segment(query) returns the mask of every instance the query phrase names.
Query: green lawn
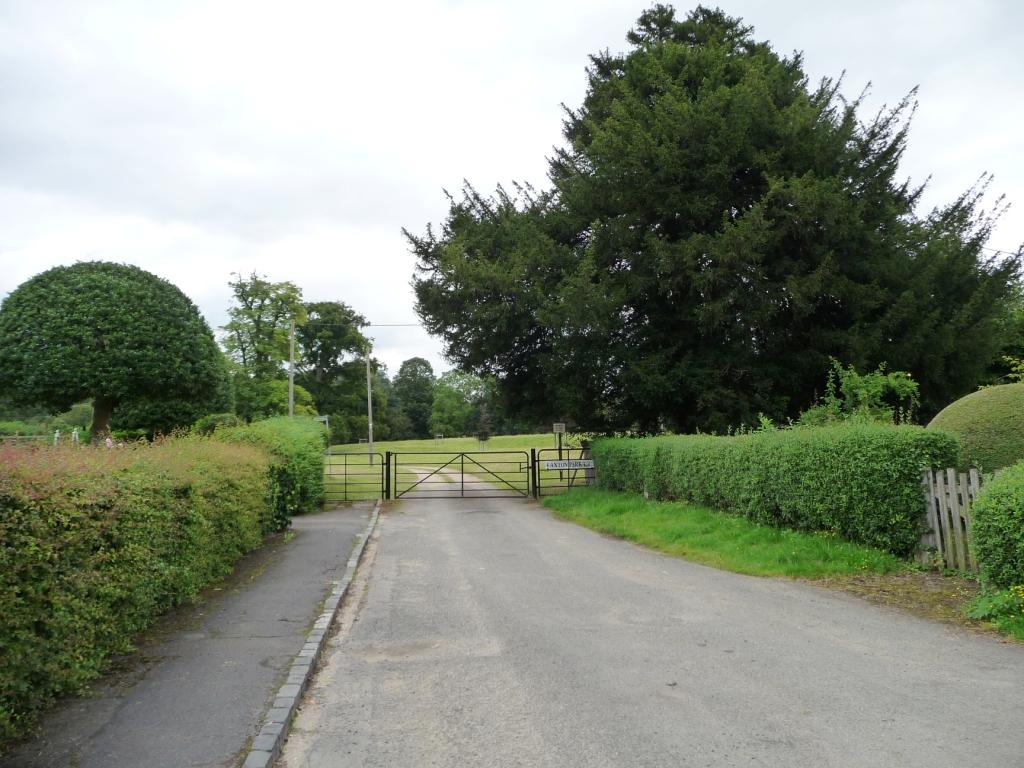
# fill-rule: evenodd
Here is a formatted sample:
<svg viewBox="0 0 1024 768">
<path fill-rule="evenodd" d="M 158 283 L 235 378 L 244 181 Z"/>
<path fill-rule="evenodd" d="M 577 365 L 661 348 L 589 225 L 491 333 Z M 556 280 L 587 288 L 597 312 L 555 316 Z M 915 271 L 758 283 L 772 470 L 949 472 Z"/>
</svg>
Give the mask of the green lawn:
<svg viewBox="0 0 1024 768">
<path fill-rule="evenodd" d="M 393 441 L 374 441 L 374 451 L 382 453 L 386 451 L 399 452 L 447 452 L 452 453 L 472 451 L 528 451 L 532 448 L 557 448 L 556 436 L 552 434 L 531 434 L 529 435 L 515 435 L 493 436 L 482 445 L 475 437 L 444 438 L 438 441 L 432 439 Z M 344 453 L 367 452 L 367 443 L 332 445 L 332 453 Z M 565 435 L 562 442 L 567 445 L 572 441 Z M 574 441 L 573 445 L 578 448 L 578 441 Z"/>
<path fill-rule="evenodd" d="M 684 503 L 646 501 L 642 497 L 592 488 L 581 488 L 564 495 L 543 498 L 544 505 L 560 516 L 584 526 L 703 564 L 749 575 L 812 578 L 860 573 L 887 573 L 909 570 L 911 564 L 883 551 L 843 541 L 827 534 L 798 532 L 759 525 L 740 517 Z"/>
</svg>

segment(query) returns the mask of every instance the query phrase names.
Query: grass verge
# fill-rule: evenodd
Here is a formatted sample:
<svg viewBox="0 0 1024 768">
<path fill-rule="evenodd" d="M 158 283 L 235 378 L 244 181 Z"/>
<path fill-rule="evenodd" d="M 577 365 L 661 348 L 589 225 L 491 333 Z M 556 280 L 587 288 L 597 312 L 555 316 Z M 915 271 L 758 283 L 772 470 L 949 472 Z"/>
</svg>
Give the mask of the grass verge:
<svg viewBox="0 0 1024 768">
<path fill-rule="evenodd" d="M 563 495 L 544 498 L 544 505 L 560 516 L 600 532 L 620 537 L 663 552 L 707 565 L 749 575 L 816 579 L 824 577 L 867 573 L 882 574 L 906 571 L 912 567 L 909 563 L 881 550 L 840 540 L 829 534 L 799 532 L 760 525 L 740 517 L 681 502 L 648 501 L 635 495 L 591 488 L 582 488 Z"/>
<path fill-rule="evenodd" d="M 758 525 L 740 517 L 684 503 L 647 501 L 637 495 L 582 487 L 567 494 L 543 499 L 544 505 L 566 520 L 673 555 L 714 567 L 755 576 L 799 578 L 817 586 L 850 593 L 875 604 L 976 631 L 995 631 L 1024 643 L 1024 587 L 983 594 L 977 581 L 964 574 L 928 571 L 884 551 L 844 541 L 818 533 L 804 533 Z"/>
</svg>

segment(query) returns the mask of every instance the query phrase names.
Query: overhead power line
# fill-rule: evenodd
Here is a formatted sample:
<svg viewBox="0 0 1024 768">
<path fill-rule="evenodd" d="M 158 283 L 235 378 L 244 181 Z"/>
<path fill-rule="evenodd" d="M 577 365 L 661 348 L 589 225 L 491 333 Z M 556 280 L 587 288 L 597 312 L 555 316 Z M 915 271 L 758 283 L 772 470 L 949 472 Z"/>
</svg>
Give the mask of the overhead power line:
<svg viewBox="0 0 1024 768">
<path fill-rule="evenodd" d="M 1017 255 L 1018 251 L 1014 250 L 1010 250 L 994 248 L 987 246 L 981 246 L 982 249 L 997 254 L 1001 254 L 1013 256 Z"/>
<path fill-rule="evenodd" d="M 331 323 L 319 321 L 306 321 L 303 325 L 308 326 L 342 328 L 349 328 L 353 324 L 335 323 Z M 369 323 L 363 326 L 358 327 L 422 327 L 422 323 L 398 323 L 394 324 L 374 323 Z"/>
</svg>

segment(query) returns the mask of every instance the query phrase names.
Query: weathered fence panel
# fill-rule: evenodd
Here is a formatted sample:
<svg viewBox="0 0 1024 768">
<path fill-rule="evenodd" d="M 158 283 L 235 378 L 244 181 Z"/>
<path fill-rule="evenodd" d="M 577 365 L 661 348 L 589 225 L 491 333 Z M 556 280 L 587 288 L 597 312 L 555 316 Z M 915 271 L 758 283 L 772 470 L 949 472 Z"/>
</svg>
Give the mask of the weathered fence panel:
<svg viewBox="0 0 1024 768">
<path fill-rule="evenodd" d="M 952 468 L 943 470 L 926 470 L 922 478 L 927 506 L 926 519 L 929 530 L 922 537 L 918 560 L 931 563 L 936 555 L 944 567 L 957 570 L 978 571 L 971 545 L 971 508 L 982 485 L 982 478 L 977 469 L 972 468 L 967 472 L 959 472 Z"/>
</svg>

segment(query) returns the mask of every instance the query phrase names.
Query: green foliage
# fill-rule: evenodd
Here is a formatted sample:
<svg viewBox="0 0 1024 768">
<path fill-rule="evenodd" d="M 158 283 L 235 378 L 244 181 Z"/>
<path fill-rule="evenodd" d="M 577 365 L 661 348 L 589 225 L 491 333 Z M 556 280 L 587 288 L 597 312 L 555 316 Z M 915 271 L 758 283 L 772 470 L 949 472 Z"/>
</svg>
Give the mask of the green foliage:
<svg viewBox="0 0 1024 768">
<path fill-rule="evenodd" d="M 908 373 L 900 371 L 886 373 L 884 364 L 868 374 L 859 374 L 852 365 L 846 368 L 833 358 L 826 385 L 826 393 L 819 403 L 800 414 L 799 422 L 806 425 L 822 425 L 857 418 L 893 423 L 909 423 L 919 402 L 919 387 Z"/>
<path fill-rule="evenodd" d="M 236 304 L 228 309 L 229 321 L 223 328 L 225 349 L 250 377 L 259 380 L 269 380 L 277 377 L 290 355 L 290 323 L 294 320 L 298 325 L 306 318 L 300 287 L 290 282 L 273 283 L 254 273 L 245 279 L 239 273 L 229 285 L 232 289 Z"/>
<path fill-rule="evenodd" d="M 363 360 L 372 345 L 359 329 L 367 325 L 367 320 L 342 302 L 317 302 L 305 304 L 307 321 L 297 329 L 298 355 L 295 380 L 312 394 L 318 411 L 322 413 L 337 413 L 349 410 L 353 400 L 358 405 L 360 392 L 365 400 L 365 371 Z"/>
<path fill-rule="evenodd" d="M 365 359 L 348 361 L 343 364 L 341 374 L 332 388 L 331 394 L 326 401 L 332 410 L 328 411 L 332 442 L 355 442 L 368 436 L 368 423 L 366 397 Z M 396 418 L 402 419 L 401 413 L 397 410 L 385 369 L 377 360 L 371 358 L 371 386 L 373 402 L 375 438 L 383 439 L 390 435 Z"/>
<path fill-rule="evenodd" d="M 617 438 L 596 440 L 593 449 L 602 488 L 648 494 L 651 498 L 682 500 L 741 515 L 758 523 L 797 530 L 833 532 L 842 538 L 902 555 L 912 552 L 919 540 L 924 518 L 924 502 L 921 490 L 921 469 L 931 466 L 953 466 L 959 453 L 955 439 L 943 433 L 910 426 L 889 426 L 872 423 L 849 423 L 826 427 L 801 427 L 728 437 L 697 435 L 639 439 Z"/>
<path fill-rule="evenodd" d="M 194 597 L 201 588 L 225 575 L 239 556 L 259 544 L 267 516 L 267 457 L 261 449 L 194 438 L 179 438 L 110 450 L 99 448 L 14 448 L 0 444 L 0 604 L 4 607 L 0 629 L 0 743 L 27 733 L 39 711 L 57 696 L 77 692 L 103 669 L 110 655 L 129 651 L 132 638 L 165 609 Z"/>
<path fill-rule="evenodd" d="M 981 594 L 968 605 L 966 612 L 969 618 L 990 622 L 996 628 L 1020 641 L 1024 641 L 1024 585 L 1018 585 L 1001 590 L 990 590 Z"/>
<path fill-rule="evenodd" d="M 284 416 L 288 414 L 288 381 L 282 378 L 272 379 L 259 379 L 253 378 L 239 371 L 232 380 L 235 393 L 236 412 L 242 418 L 248 420 L 257 420 L 277 416 Z M 312 394 L 296 383 L 294 390 L 296 415 L 309 416 L 317 415 Z"/>
<path fill-rule="evenodd" d="M 1005 311 L 1002 324 L 998 336 L 1004 340 L 1001 353 L 989 370 L 986 384 L 1000 384 L 1024 381 L 1024 282 L 1019 281 L 1015 287 L 1014 295 L 1004 304 Z"/>
<path fill-rule="evenodd" d="M 440 434 L 452 437 L 463 436 L 491 430 L 489 426 L 480 422 L 486 414 L 488 391 L 487 382 L 477 376 L 457 371 L 448 371 L 439 378 L 434 389 L 434 396 L 430 419 L 430 430 L 433 435 Z"/>
<path fill-rule="evenodd" d="M 435 383 L 433 369 L 429 362 L 423 358 L 415 357 L 403 362 L 392 383 L 394 393 L 398 406 L 405 414 L 411 429 L 410 438 L 430 438 L 430 421 L 433 405 Z"/>
<path fill-rule="evenodd" d="M 1012 382 L 1024 382 L 1024 359 L 1007 356 L 1003 356 L 1002 360 L 1007 367 L 1008 371 L 1006 375 L 1007 379 Z"/>
<path fill-rule="evenodd" d="M 323 425 L 308 418 L 276 417 L 235 427 L 218 428 L 213 434 L 216 439 L 235 443 L 239 442 L 255 444 L 268 450 L 271 455 L 269 471 L 272 518 L 267 521 L 267 532 L 286 528 L 295 514 L 311 511 L 322 504 L 324 497 L 324 454 L 327 444 L 327 432 Z"/>
<path fill-rule="evenodd" d="M 217 429 L 223 427 L 235 427 L 242 426 L 244 422 L 234 413 L 226 412 L 220 413 L 207 414 L 196 421 L 192 427 L 192 431 L 203 436 L 208 436 Z"/>
<path fill-rule="evenodd" d="M 563 517 L 593 529 L 710 566 L 752 575 L 809 578 L 858 573 L 884 573 L 906 570 L 907 564 L 887 552 L 843 541 L 831 535 L 786 530 L 759 524 L 737 516 L 684 503 L 647 501 L 641 497 L 593 488 L 582 488 L 563 495 L 544 498 L 543 504 Z"/>
<path fill-rule="evenodd" d="M 211 412 L 232 412 L 236 408 L 234 386 L 230 370 L 230 360 L 219 351 L 216 363 L 217 371 L 217 385 L 205 398 L 154 398 L 134 399 L 122 403 L 115 408 L 112 419 L 112 429 L 123 434 L 130 432 L 148 438 L 163 434 L 167 435 L 179 429 L 187 429 L 198 417 Z"/>
<path fill-rule="evenodd" d="M 111 411 L 119 405 L 138 401 L 205 400 L 213 396 L 221 380 L 220 351 L 195 305 L 174 285 L 134 266 L 97 262 L 85 262 L 66 267 L 55 267 L 28 280 L 8 295 L 0 309 L 0 390 L 17 402 L 40 404 L 53 411 L 67 409 L 86 398 L 94 401 L 94 435 L 108 431 Z"/>
<path fill-rule="evenodd" d="M 950 404 L 934 417 L 927 427 L 954 434 L 960 441 L 964 460 L 988 473 L 1024 459 L 1024 382 L 987 387 L 972 393 Z"/>
<path fill-rule="evenodd" d="M 8 421 L 0 421 L 0 435 L 20 435 L 24 436 L 49 434 L 49 430 L 45 422 L 34 421 L 30 422 L 24 421 L 10 420 Z"/>
<path fill-rule="evenodd" d="M 625 53 L 592 56 L 585 102 L 564 121 L 565 146 L 550 160 L 551 189 L 482 195 L 470 186 L 452 202 L 442 227 L 407 237 L 417 260 L 416 307 L 428 331 L 444 339 L 447 356 L 462 370 L 497 376 L 513 413 L 567 417 L 587 431 L 725 430 L 730 424 L 753 423 L 758 412 L 780 422 L 811 405 L 830 356 L 869 371 L 885 361 L 918 381 L 925 413 L 977 386 L 1004 345 L 1004 306 L 1019 270 L 1018 258 L 1000 259 L 983 251 L 997 212 L 984 211 L 985 182 L 928 215 L 917 214 L 921 190 L 904 181 L 898 165 L 906 143 L 913 96 L 872 118 L 860 116 L 861 101 L 844 99 L 835 80 L 811 89 L 799 55 L 783 58 L 737 20 L 701 6 L 680 20 L 669 7 L 657 6 L 641 15 Z"/>
<path fill-rule="evenodd" d="M 62 437 L 70 438 L 73 431 L 78 429 L 80 441 L 88 442 L 89 438 L 88 427 L 92 419 L 93 408 L 90 402 L 77 403 L 70 409 L 55 416 L 34 409 L 12 408 L 1 402 L 0 404 L 0 435 L 44 435 L 52 438 L 55 431 L 60 431 Z M 4 418 L 4 414 L 12 414 L 11 418 Z"/>
<path fill-rule="evenodd" d="M 53 417 L 50 423 L 51 428 L 58 429 L 68 432 L 76 428 L 82 431 L 86 430 L 90 425 L 92 418 L 92 404 L 86 401 L 74 405 L 69 409 Z"/>
<path fill-rule="evenodd" d="M 986 583 L 998 587 L 1008 587 L 1024 584 L 1024 462 L 1005 469 L 993 479 L 986 482 L 972 508 L 972 541 L 983 579 Z"/>
</svg>

